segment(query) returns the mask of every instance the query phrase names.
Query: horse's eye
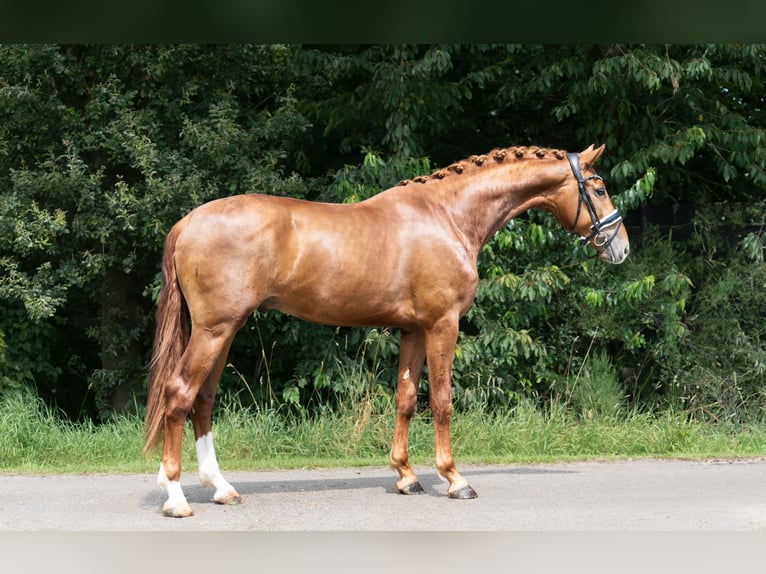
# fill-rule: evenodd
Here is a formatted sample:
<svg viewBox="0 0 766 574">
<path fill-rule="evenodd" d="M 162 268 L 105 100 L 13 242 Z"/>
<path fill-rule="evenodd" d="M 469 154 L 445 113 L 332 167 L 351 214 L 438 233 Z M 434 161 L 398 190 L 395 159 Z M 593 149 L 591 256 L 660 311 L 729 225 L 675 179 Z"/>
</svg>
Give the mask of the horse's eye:
<svg viewBox="0 0 766 574">
<path fill-rule="evenodd" d="M 603 188 L 598 188 L 594 190 L 597 196 L 602 197 L 606 195 L 606 190 Z"/>
</svg>

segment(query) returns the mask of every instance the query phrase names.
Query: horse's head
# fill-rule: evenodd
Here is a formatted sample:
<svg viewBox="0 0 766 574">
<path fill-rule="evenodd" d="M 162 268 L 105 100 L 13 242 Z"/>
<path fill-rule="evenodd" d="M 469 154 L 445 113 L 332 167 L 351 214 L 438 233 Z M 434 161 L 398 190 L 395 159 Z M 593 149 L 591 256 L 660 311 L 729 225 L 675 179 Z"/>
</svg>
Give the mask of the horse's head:
<svg viewBox="0 0 766 574">
<path fill-rule="evenodd" d="M 589 243 L 598 251 L 601 260 L 608 263 L 618 264 L 623 262 L 629 253 L 629 238 L 620 214 L 613 206 L 601 177 L 594 171 L 594 164 L 605 148 L 604 144 L 595 150 L 592 145 L 580 153 L 569 153 L 567 157 L 571 170 L 571 177 L 559 194 L 558 217 L 561 224 L 570 231 L 579 235 L 582 243 Z"/>
</svg>

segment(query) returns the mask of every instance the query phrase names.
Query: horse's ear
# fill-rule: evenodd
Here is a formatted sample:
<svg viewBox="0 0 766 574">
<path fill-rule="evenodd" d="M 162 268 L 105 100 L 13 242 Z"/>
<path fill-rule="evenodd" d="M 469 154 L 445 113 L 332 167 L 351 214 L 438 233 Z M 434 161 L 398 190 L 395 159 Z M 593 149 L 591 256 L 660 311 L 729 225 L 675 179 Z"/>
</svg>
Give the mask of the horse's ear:
<svg viewBox="0 0 766 574">
<path fill-rule="evenodd" d="M 605 149 L 605 144 L 603 144 L 599 147 L 594 149 L 593 143 L 582 152 L 580 154 L 585 163 L 593 165 L 601 155 Z"/>
</svg>

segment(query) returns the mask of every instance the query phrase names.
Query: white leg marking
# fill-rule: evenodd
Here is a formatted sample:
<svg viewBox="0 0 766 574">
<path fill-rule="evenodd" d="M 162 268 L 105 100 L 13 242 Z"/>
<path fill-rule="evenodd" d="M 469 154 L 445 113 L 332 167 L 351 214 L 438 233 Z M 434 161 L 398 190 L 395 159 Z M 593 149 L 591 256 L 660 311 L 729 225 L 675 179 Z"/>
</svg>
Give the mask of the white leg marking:
<svg viewBox="0 0 766 574">
<path fill-rule="evenodd" d="M 157 481 L 161 488 L 165 488 L 168 495 L 168 499 L 163 506 L 163 511 L 166 512 L 176 509 L 190 509 L 179 481 L 171 481 L 169 480 L 162 464 L 161 463 Z"/>
<path fill-rule="evenodd" d="M 210 485 L 214 486 L 216 490 L 213 499 L 218 502 L 226 502 L 233 497 L 239 497 L 235 489 L 223 478 L 218 465 L 214 447 L 212 432 L 200 437 L 196 442 L 196 447 L 199 471 L 199 476 L 201 484 L 206 486 Z"/>
</svg>

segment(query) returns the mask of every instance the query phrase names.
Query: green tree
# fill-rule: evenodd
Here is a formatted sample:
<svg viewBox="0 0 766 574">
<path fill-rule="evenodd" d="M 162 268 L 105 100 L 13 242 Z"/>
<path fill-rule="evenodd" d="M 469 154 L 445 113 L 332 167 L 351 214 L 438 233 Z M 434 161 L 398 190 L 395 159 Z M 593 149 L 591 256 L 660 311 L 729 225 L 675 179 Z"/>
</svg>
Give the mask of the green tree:
<svg viewBox="0 0 766 574">
<path fill-rule="evenodd" d="M 33 379 L 39 389 L 75 415 L 90 388 L 100 415 L 125 408 L 131 394 L 141 391 L 153 327 L 153 293 L 157 287 L 157 268 L 164 236 L 174 221 L 200 203 L 222 195 L 250 191 L 301 195 L 304 187 L 299 179 L 284 175 L 279 165 L 288 143 L 306 127 L 281 73 L 291 58 L 291 49 L 283 46 L 41 46 L 0 47 L 0 186 L 2 190 L 0 252 L 0 336 L 6 349 L 0 374 L 4 387 Z"/>
<path fill-rule="evenodd" d="M 764 71 L 766 48 L 760 45 L 722 44 L 716 45 L 476 45 L 330 46 L 306 47 L 296 52 L 296 92 L 301 110 L 311 121 L 313 142 L 325 144 L 306 151 L 306 168 L 316 164 L 321 170 L 359 163 L 361 149 L 409 157 L 428 156 L 434 165 L 444 165 L 462 157 L 494 147 L 519 144 L 580 149 L 591 143 L 607 143 L 607 152 L 601 162 L 617 189 L 627 189 L 651 167 L 657 168 L 656 204 L 733 200 L 760 197 L 764 186 Z"/>
<path fill-rule="evenodd" d="M 762 197 L 764 186 L 763 45 L 647 45 L 483 46 L 354 46 L 310 48 L 297 54 L 302 66 L 319 66 L 319 91 L 312 85 L 300 102 L 313 124 L 313 135 L 334 145 L 321 158 L 353 163 L 357 149 L 379 149 L 384 157 L 426 153 L 434 168 L 498 145 L 533 144 L 579 149 L 590 143 L 607 143 L 607 152 L 598 165 L 613 194 L 622 192 L 622 211 L 630 216 L 646 203 L 671 211 L 676 204 L 704 205 L 712 201 L 742 202 Z M 456 389 L 467 401 L 495 396 L 502 404 L 520 394 L 549 395 L 551 380 L 576 370 L 592 345 L 607 349 L 638 397 L 665 393 L 682 367 L 691 332 L 685 323 L 687 305 L 703 282 L 698 261 L 663 241 L 643 255 L 635 252 L 621 270 L 607 270 L 593 265 L 577 266 L 583 255 L 574 253 L 564 234 L 545 215 L 529 214 L 502 230 L 481 256 L 482 282 L 458 349 Z M 359 173 L 346 170 L 342 174 L 359 187 Z"/>
<path fill-rule="evenodd" d="M 456 364 L 456 399 L 459 405 L 487 402 L 502 408 L 519 396 L 547 399 L 565 392 L 573 374 L 616 369 L 637 398 L 671 397 L 676 375 L 703 349 L 722 344 L 711 324 L 727 324 L 710 304 L 730 300 L 738 313 L 763 303 L 756 296 L 737 298 L 732 275 L 722 272 L 731 259 L 756 286 L 763 264 L 763 221 L 740 207 L 764 196 L 764 46 L 751 45 L 474 45 L 168 46 L 0 45 L 0 391 L 28 384 L 72 414 L 108 416 L 142 394 L 151 339 L 162 239 L 175 221 L 195 206 L 225 194 L 263 192 L 330 201 L 357 201 L 409 177 L 428 172 L 470 155 L 509 145 L 539 145 L 579 151 L 591 143 L 608 145 L 598 167 L 634 231 L 645 231 L 627 262 L 617 270 L 594 264 L 546 214 L 529 213 L 502 230 L 480 256 L 481 282 L 476 303 L 463 323 Z M 222 386 L 224 392 L 241 388 L 240 376 L 255 384 L 252 395 L 299 404 L 340 396 L 351 364 L 379 370 L 381 387 L 392 384 L 396 338 L 383 331 L 331 329 L 268 313 L 250 322 L 234 343 Z M 682 203 L 697 207 L 693 241 L 683 244 L 639 223 L 639 207 L 671 210 Z M 763 337 L 754 320 L 736 321 L 748 351 L 726 365 L 727 378 L 747 381 L 750 396 L 762 364 Z M 709 206 L 724 202 L 722 216 L 740 227 L 712 226 Z M 724 376 L 712 363 L 704 376 Z M 598 369 L 585 364 L 598 356 Z"/>
</svg>

